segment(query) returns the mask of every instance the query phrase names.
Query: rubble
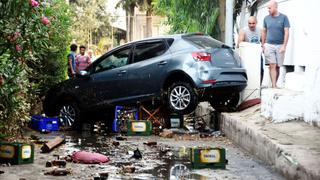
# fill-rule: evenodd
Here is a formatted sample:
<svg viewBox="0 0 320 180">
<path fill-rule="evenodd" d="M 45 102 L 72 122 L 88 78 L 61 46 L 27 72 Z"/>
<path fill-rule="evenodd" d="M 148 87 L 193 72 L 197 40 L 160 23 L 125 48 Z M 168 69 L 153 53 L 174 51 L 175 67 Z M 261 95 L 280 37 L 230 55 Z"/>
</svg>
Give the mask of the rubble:
<svg viewBox="0 0 320 180">
<path fill-rule="evenodd" d="M 94 180 L 107 180 L 109 176 L 109 173 L 107 172 L 102 172 L 104 173 L 99 173 L 99 176 L 98 177 L 94 177 Z"/>
<path fill-rule="evenodd" d="M 67 162 L 72 162 L 73 161 L 71 156 L 69 155 L 63 158 L 61 159 L 63 159 Z"/>
<path fill-rule="evenodd" d="M 49 141 L 41 140 L 38 136 L 32 135 L 30 137 L 30 141 L 36 144 L 43 144 L 48 142 Z"/>
<path fill-rule="evenodd" d="M 112 144 L 115 146 L 119 146 L 120 144 L 120 142 L 116 141 L 112 141 Z"/>
<path fill-rule="evenodd" d="M 134 173 L 135 171 L 135 167 L 133 166 L 122 166 L 122 171 L 125 173 Z"/>
<path fill-rule="evenodd" d="M 52 161 L 47 161 L 46 163 L 46 167 L 50 167 L 55 166 L 62 168 L 62 167 L 66 167 L 66 161 L 64 160 L 54 160 Z"/>
<path fill-rule="evenodd" d="M 159 135 L 162 137 L 167 138 L 172 138 L 174 134 L 173 135 L 173 131 L 168 129 L 164 129 Z"/>
<path fill-rule="evenodd" d="M 44 173 L 44 175 L 60 176 L 67 176 L 65 175 L 71 174 L 71 170 L 69 169 L 64 169 L 56 168 L 52 170 Z"/>
<path fill-rule="evenodd" d="M 157 142 L 153 141 L 150 141 L 142 143 L 149 146 L 156 146 L 157 144 Z"/>
<path fill-rule="evenodd" d="M 128 139 L 126 138 L 121 136 L 117 136 L 116 139 L 116 140 L 120 141 L 124 141 Z"/>
<path fill-rule="evenodd" d="M 168 153 L 171 149 L 171 148 L 164 146 L 160 146 L 159 149 L 160 156 L 162 156 Z"/>
</svg>

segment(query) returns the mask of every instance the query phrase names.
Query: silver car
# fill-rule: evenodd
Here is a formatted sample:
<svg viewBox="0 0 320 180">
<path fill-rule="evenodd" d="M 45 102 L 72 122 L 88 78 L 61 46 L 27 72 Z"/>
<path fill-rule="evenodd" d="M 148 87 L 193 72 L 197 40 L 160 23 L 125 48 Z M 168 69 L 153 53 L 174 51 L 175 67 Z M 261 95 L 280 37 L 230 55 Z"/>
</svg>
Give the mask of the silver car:
<svg viewBox="0 0 320 180">
<path fill-rule="evenodd" d="M 238 103 L 239 99 L 239 92 L 245 88 L 247 83 L 246 70 L 240 67 L 240 60 L 238 56 L 231 48 L 207 35 L 201 34 L 179 34 L 147 39 L 131 42 L 116 48 L 108 52 L 99 58 L 73 80 L 68 80 L 55 86 L 48 92 L 43 105 L 45 113 L 49 116 L 61 115 L 65 117 L 67 124 L 71 125 L 81 117 L 80 113 L 96 111 L 120 105 L 130 105 L 145 101 L 157 100 L 166 104 L 171 111 L 181 114 L 192 113 L 200 101 L 209 101 L 212 106 L 218 111 L 234 109 Z"/>
</svg>

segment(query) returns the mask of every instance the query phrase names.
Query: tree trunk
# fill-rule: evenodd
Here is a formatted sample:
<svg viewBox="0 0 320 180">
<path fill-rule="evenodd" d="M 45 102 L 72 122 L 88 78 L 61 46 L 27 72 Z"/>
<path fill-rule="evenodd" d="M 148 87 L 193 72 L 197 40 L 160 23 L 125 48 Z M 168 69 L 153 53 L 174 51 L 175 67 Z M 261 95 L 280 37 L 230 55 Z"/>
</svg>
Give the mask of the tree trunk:
<svg viewBox="0 0 320 180">
<path fill-rule="evenodd" d="M 134 14 L 134 10 L 135 6 L 134 4 L 130 6 L 129 19 L 129 41 L 132 41 L 133 39 L 133 28 L 134 28 L 133 24 L 134 18 L 133 20 Z"/>
<path fill-rule="evenodd" d="M 130 24 L 129 18 L 130 20 L 130 13 L 129 15 L 128 11 L 126 11 L 126 42 L 129 42 L 130 40 L 129 35 L 130 37 L 129 30 L 129 26 L 130 28 L 129 22 Z M 113 33 L 113 31 L 111 32 Z M 113 36 L 113 34 L 111 35 Z"/>
<path fill-rule="evenodd" d="M 152 12 L 151 10 L 147 10 L 146 13 L 146 25 L 147 37 L 151 37 L 152 35 Z"/>
<path fill-rule="evenodd" d="M 220 14 L 219 12 L 218 22 L 220 29 L 220 36 L 218 36 L 220 41 L 225 42 L 225 17 L 226 13 L 225 8 L 226 8 L 225 4 L 226 6 L 226 1 L 224 0 L 219 0 L 219 6 Z"/>
<path fill-rule="evenodd" d="M 151 37 L 152 35 L 152 3 L 151 5 L 152 1 L 151 0 L 147 0 L 147 4 L 146 17 L 146 25 L 147 37 Z"/>
</svg>

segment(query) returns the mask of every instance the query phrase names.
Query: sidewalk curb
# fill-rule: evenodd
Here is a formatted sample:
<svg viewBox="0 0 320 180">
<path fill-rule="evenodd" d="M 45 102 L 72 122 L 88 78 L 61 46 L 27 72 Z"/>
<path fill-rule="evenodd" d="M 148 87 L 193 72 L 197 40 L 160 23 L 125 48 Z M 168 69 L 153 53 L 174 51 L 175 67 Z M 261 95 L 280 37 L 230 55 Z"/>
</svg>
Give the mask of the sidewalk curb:
<svg viewBox="0 0 320 180">
<path fill-rule="evenodd" d="M 308 179 L 312 180 L 316 179 L 320 179 L 319 173 L 308 169 L 298 162 L 295 161 L 284 147 L 285 147 L 263 133 L 263 129 L 250 121 L 246 121 L 240 120 L 241 118 L 234 117 L 233 113 L 222 113 L 220 116 L 220 120 L 221 128 L 228 138 L 232 140 L 241 147 L 253 155 L 257 157 L 263 161 L 267 164 L 270 165 L 278 172 L 288 179 Z M 255 115 L 254 119 L 260 116 L 259 115 Z M 258 111 L 254 114 L 260 114 Z M 251 118 L 253 117 L 246 117 Z"/>
</svg>

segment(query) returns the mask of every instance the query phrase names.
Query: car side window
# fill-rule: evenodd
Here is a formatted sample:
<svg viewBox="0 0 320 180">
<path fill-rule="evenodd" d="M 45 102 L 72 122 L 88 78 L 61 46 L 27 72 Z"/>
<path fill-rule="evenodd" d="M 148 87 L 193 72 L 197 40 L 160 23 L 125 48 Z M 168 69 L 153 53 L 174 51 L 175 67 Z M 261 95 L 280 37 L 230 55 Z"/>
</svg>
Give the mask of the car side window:
<svg viewBox="0 0 320 180">
<path fill-rule="evenodd" d="M 135 46 L 134 53 L 134 62 L 137 62 L 152 58 L 159 56 L 165 53 L 167 49 L 165 43 L 162 41 L 155 41 L 153 42 L 148 42 L 140 43 Z"/>
<path fill-rule="evenodd" d="M 128 64 L 129 62 L 129 57 L 131 49 L 131 47 L 130 46 L 114 52 L 108 56 L 100 62 L 94 67 L 94 73 L 112 69 L 124 66 Z"/>
</svg>

